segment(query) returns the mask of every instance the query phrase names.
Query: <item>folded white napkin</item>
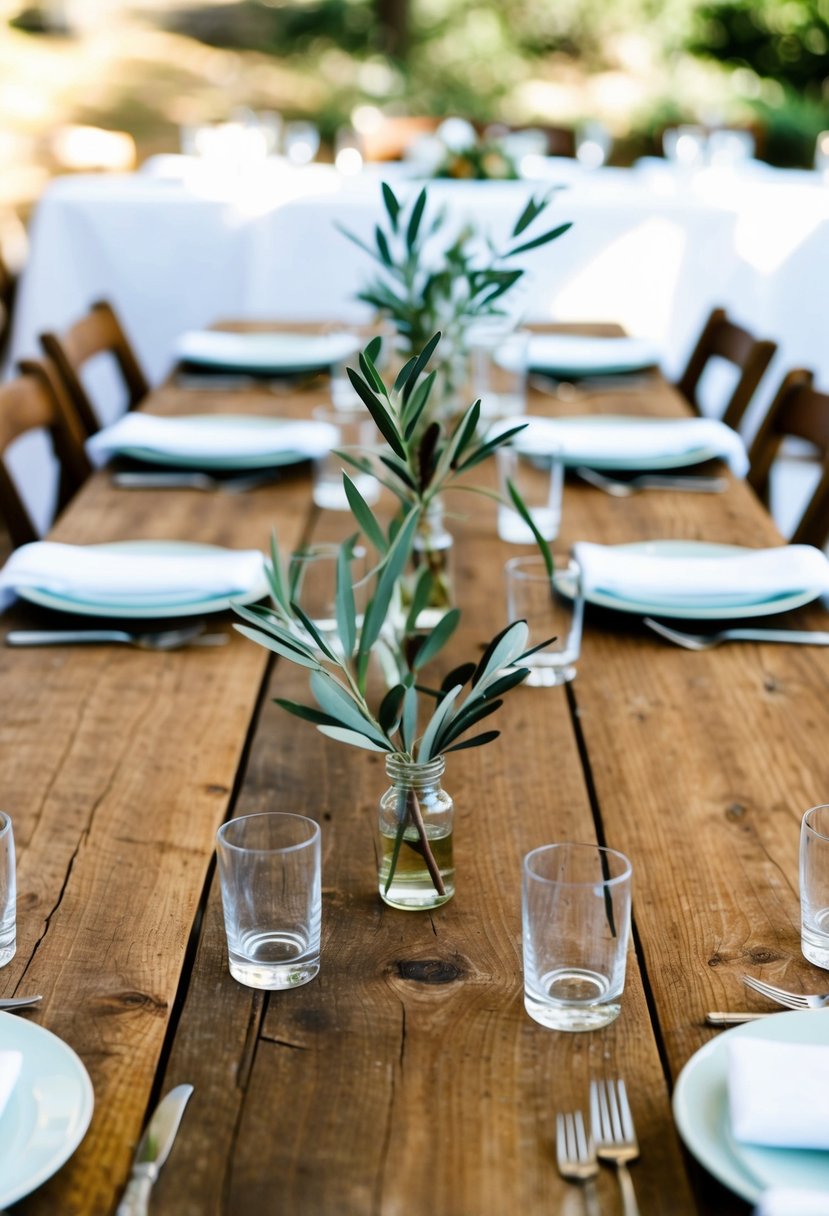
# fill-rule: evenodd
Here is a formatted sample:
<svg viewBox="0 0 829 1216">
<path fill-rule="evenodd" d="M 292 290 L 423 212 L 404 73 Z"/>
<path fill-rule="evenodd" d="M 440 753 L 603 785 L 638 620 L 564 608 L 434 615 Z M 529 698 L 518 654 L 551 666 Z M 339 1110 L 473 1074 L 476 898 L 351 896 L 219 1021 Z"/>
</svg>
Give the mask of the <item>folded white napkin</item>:
<svg viewBox="0 0 829 1216">
<path fill-rule="evenodd" d="M 347 333 L 309 334 L 286 332 L 235 332 L 215 330 L 185 332 L 175 343 L 174 353 L 178 359 L 185 362 L 263 372 L 271 371 L 288 373 L 330 366 L 351 356 L 359 347 L 359 338 Z"/>
<path fill-rule="evenodd" d="M 659 364 L 660 348 L 650 339 L 630 337 L 609 337 L 562 334 L 535 334 L 530 337 L 527 362 L 530 368 L 553 375 L 566 376 L 590 375 L 641 370 Z"/>
<path fill-rule="evenodd" d="M 592 460 L 613 461 L 615 468 L 624 468 L 626 462 L 635 470 L 638 460 L 670 459 L 701 449 L 709 449 L 717 456 L 726 461 L 736 476 L 744 476 L 748 469 L 748 459 L 743 441 L 735 431 L 718 420 L 705 418 L 676 419 L 605 417 L 585 418 L 581 417 L 549 418 L 526 416 L 499 423 L 500 430 L 524 423 L 526 428 L 512 440 L 513 446 L 524 452 L 541 455 L 560 449 L 567 464 L 590 464 Z"/>
<path fill-rule="evenodd" d="M 269 455 L 281 452 L 296 452 L 307 458 L 317 458 L 337 445 L 338 433 L 335 427 L 323 422 L 297 420 L 278 423 L 271 419 L 243 416 L 234 427 L 229 417 L 203 416 L 171 418 L 138 413 L 128 413 L 89 439 L 86 445 L 92 463 L 101 464 L 114 455 L 129 449 L 141 448 L 167 455 L 191 458 L 214 458 L 218 456 L 249 458 L 262 457 L 265 464 Z"/>
<path fill-rule="evenodd" d="M 82 600 L 98 598 L 104 601 L 121 597 L 145 597 L 149 600 L 169 598 L 181 602 L 212 596 L 244 594 L 257 588 L 263 581 L 264 555 L 258 551 L 217 550 L 208 554 L 122 552 L 102 551 L 94 546 L 78 546 L 45 542 L 35 542 L 16 549 L 0 572 L 0 611 L 6 609 L 19 588 L 31 587 Z"/>
<path fill-rule="evenodd" d="M 573 547 L 573 554 L 581 566 L 585 592 L 600 591 L 626 599 L 670 604 L 680 600 L 685 603 L 722 596 L 724 602 L 736 604 L 763 602 L 775 596 L 810 590 L 829 593 L 829 561 L 820 550 L 806 545 L 792 545 L 732 554 L 721 557 L 668 556 L 656 553 L 632 553 L 629 548 L 580 542 Z"/>
<path fill-rule="evenodd" d="M 762 1195 L 754 1216 L 827 1216 L 829 1212 L 829 1193 L 787 1188 L 775 1188 Z"/>
<path fill-rule="evenodd" d="M 735 1037 L 728 1043 L 727 1076 L 731 1128 L 736 1141 L 776 1147 L 829 1149 L 829 1045 L 785 1043 L 750 1037 Z M 829 1212 L 829 1197 L 825 1196 L 823 1213 Z"/>
<path fill-rule="evenodd" d="M 18 1079 L 22 1065 L 22 1053 L 15 1050 L 1 1050 L 0 1055 L 0 1115 L 5 1108 Z"/>
</svg>

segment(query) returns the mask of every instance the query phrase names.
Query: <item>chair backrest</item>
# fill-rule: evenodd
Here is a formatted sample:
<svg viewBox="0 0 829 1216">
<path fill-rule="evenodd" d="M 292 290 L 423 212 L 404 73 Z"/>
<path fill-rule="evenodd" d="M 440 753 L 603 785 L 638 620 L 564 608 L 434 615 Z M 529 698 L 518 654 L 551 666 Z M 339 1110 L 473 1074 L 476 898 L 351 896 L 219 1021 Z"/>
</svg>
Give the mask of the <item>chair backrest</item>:
<svg viewBox="0 0 829 1216">
<path fill-rule="evenodd" d="M 696 410 L 701 412 L 697 393 L 699 382 L 706 367 L 712 358 L 718 357 L 732 364 L 740 370 L 740 376 L 721 416 L 722 421 L 734 429 L 738 428 L 757 386 L 777 349 L 776 344 L 770 341 L 756 339 L 746 330 L 729 320 L 723 308 L 714 308 L 701 333 L 696 346 L 681 377 L 677 382 L 677 387 Z"/>
<path fill-rule="evenodd" d="M 790 437 L 808 441 L 817 449 L 817 455 L 822 467 L 820 479 L 791 537 L 792 543 L 807 543 L 822 548 L 829 538 L 829 394 L 820 392 L 813 387 L 812 372 L 796 368 L 785 376 L 751 446 L 749 457 L 750 468 L 747 479 L 759 496 L 767 502 L 772 467 L 784 439 Z"/>
<path fill-rule="evenodd" d="M 83 439 L 77 420 L 54 370 L 44 363 L 28 359 L 19 365 L 20 376 L 0 385 L 0 512 L 13 545 L 17 546 L 38 539 L 38 533 L 22 500 L 3 458 L 10 445 L 18 438 L 29 431 L 45 429 L 49 434 L 60 471 L 57 508 L 61 510 L 90 473 L 91 468 L 83 447 Z"/>
<path fill-rule="evenodd" d="M 56 368 L 86 435 L 90 436 L 100 429 L 101 421 L 81 378 L 82 369 L 89 360 L 98 355 L 108 354 L 113 357 L 120 371 L 127 393 L 128 409 L 135 408 L 149 391 L 149 384 L 127 337 L 111 305 L 104 300 L 92 305 L 89 313 L 76 322 L 61 335 L 49 332 L 40 335 L 41 345 Z"/>
</svg>

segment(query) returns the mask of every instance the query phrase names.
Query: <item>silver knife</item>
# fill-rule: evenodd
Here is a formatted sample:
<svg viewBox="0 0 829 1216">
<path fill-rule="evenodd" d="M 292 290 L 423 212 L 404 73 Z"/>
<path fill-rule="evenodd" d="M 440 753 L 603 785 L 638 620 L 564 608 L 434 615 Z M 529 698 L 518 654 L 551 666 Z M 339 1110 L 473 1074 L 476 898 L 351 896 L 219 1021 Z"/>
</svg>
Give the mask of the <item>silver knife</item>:
<svg viewBox="0 0 829 1216">
<path fill-rule="evenodd" d="M 162 1100 L 151 1117 L 137 1148 L 132 1167 L 131 1176 L 122 1199 L 116 1211 L 116 1216 L 147 1216 L 150 1192 L 172 1148 L 184 1110 L 193 1091 L 193 1085 L 185 1084 L 172 1089 Z"/>
<path fill-rule="evenodd" d="M 706 1023 L 713 1026 L 721 1027 L 737 1025 L 773 1016 L 778 1010 L 766 1012 L 727 1012 L 713 1011 L 706 1014 Z"/>
</svg>

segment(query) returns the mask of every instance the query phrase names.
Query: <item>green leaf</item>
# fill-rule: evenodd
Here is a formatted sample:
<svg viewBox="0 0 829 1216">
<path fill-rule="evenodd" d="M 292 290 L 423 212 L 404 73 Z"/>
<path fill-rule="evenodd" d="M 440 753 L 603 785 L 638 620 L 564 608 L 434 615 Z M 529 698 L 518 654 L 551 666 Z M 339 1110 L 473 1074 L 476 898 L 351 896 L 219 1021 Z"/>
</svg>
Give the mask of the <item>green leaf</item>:
<svg viewBox="0 0 829 1216">
<path fill-rule="evenodd" d="M 427 200 L 427 194 L 426 189 L 424 186 L 420 192 L 412 210 L 407 228 L 406 239 L 407 248 L 411 252 L 414 247 Z"/>
<path fill-rule="evenodd" d="M 456 744 L 446 749 L 447 753 L 485 745 L 493 741 L 498 738 L 501 732 L 497 731 L 489 731 Z"/>
<path fill-rule="evenodd" d="M 396 425 L 382 402 L 372 390 L 369 385 L 354 369 L 347 367 L 347 373 L 350 381 L 355 390 L 368 409 L 379 430 L 394 452 L 404 460 L 406 456 L 406 450 L 398 433 Z"/>
<path fill-rule="evenodd" d="M 409 636 L 414 632 L 418 617 L 428 604 L 433 585 L 433 577 L 430 568 L 424 565 L 418 575 L 404 628 L 404 633 Z"/>
<path fill-rule="evenodd" d="M 365 348 L 365 356 L 376 366 L 378 356 L 382 349 L 382 337 L 377 335 L 369 341 Z"/>
<path fill-rule="evenodd" d="M 386 553 L 388 547 L 386 539 L 382 529 L 356 485 L 347 473 L 343 472 L 343 485 L 348 502 L 355 519 L 361 530 L 374 547 L 382 554 Z"/>
<path fill-rule="evenodd" d="M 547 205 L 548 200 L 546 199 L 540 202 L 533 197 L 531 197 L 516 222 L 511 234 L 513 238 L 519 236 L 535 219 Z"/>
<path fill-rule="evenodd" d="M 428 341 L 417 357 L 404 387 L 403 392 L 404 402 L 408 400 L 422 371 L 424 370 L 441 339 L 441 334 L 439 330 Z"/>
<path fill-rule="evenodd" d="M 421 739 L 418 751 L 418 763 L 424 763 L 433 758 L 432 748 L 444 724 L 450 716 L 454 702 L 461 691 L 462 685 L 457 685 L 449 691 L 437 707 L 432 716 Z"/>
<path fill-rule="evenodd" d="M 392 258 L 387 239 L 381 228 L 377 225 L 375 228 L 375 240 L 381 259 L 385 266 L 390 267 L 392 264 Z"/>
<path fill-rule="evenodd" d="M 480 700 L 473 705 L 462 708 L 440 733 L 436 743 L 437 752 L 445 751 L 446 746 L 478 722 L 495 712 L 502 706 L 503 701 L 499 700 L 490 701 Z"/>
<path fill-rule="evenodd" d="M 318 710 L 283 698 L 274 698 L 274 703 L 293 715 L 316 725 L 323 725 L 338 726 L 337 720 Z"/>
<path fill-rule="evenodd" d="M 322 670 L 319 661 L 297 650 L 292 649 L 277 639 L 243 625 L 234 624 L 234 629 L 251 640 L 298 665 L 310 669 L 315 672 Z"/>
<path fill-rule="evenodd" d="M 397 820 L 397 827 L 392 854 L 390 861 L 388 874 L 384 888 L 384 894 L 388 893 L 395 872 L 404 834 L 409 818 L 407 813 L 408 805 L 408 791 L 398 790 L 396 812 Z"/>
<path fill-rule="evenodd" d="M 467 662 L 457 667 L 448 673 L 441 684 L 441 692 L 445 693 L 457 684 L 465 685 L 474 674 L 477 667 L 476 662 Z"/>
<path fill-rule="evenodd" d="M 378 721 L 386 734 L 391 734 L 398 724 L 406 689 L 403 684 L 397 684 L 386 693 L 378 709 Z"/>
<path fill-rule="evenodd" d="M 401 722 L 401 737 L 404 747 L 408 753 L 412 754 L 417 727 L 417 718 L 418 704 L 416 690 L 413 684 L 406 688 L 403 705 L 403 714 Z"/>
<path fill-rule="evenodd" d="M 399 392 L 405 385 L 410 375 L 412 370 L 417 362 L 417 356 L 412 356 L 402 367 L 394 383 L 394 391 Z"/>
<path fill-rule="evenodd" d="M 417 487 L 415 482 L 404 464 L 394 458 L 381 454 L 379 457 L 380 461 L 405 485 L 413 491 L 417 492 Z"/>
<path fill-rule="evenodd" d="M 508 625 L 492 639 L 485 650 L 472 681 L 473 688 L 477 687 L 502 668 L 510 665 L 514 657 L 523 650 L 526 645 L 528 630 L 526 621 L 516 621 Z"/>
<path fill-rule="evenodd" d="M 526 428 L 527 423 L 523 423 L 493 437 L 474 450 L 466 460 L 459 464 L 456 471 L 459 473 L 471 468 L 489 457 L 493 452 L 506 443 L 515 435 Z"/>
<path fill-rule="evenodd" d="M 346 660 L 351 659 L 356 643 L 356 616 L 351 567 L 357 535 L 355 535 L 339 547 L 337 557 L 335 606 L 338 634 Z"/>
<path fill-rule="evenodd" d="M 504 256 L 511 257 L 533 249 L 557 239 L 572 227 L 572 223 L 568 222 L 510 250 Z"/>
<path fill-rule="evenodd" d="M 460 610 L 451 608 L 441 619 L 428 636 L 418 653 L 412 665 L 415 670 L 419 670 L 438 654 L 457 628 L 460 618 Z"/>
<path fill-rule="evenodd" d="M 384 181 L 381 186 L 384 202 L 393 231 L 397 231 L 400 209 L 400 205 L 391 187 Z"/>
<path fill-rule="evenodd" d="M 467 446 L 474 436 L 479 422 L 481 407 L 481 402 L 479 398 L 468 410 L 461 419 L 455 432 L 458 436 L 454 448 L 454 452 L 450 461 L 450 467 L 454 469 Z"/>
<path fill-rule="evenodd" d="M 412 508 L 390 546 L 377 581 L 374 594 L 366 609 L 358 650 L 358 678 L 362 689 L 370 651 L 378 637 L 385 621 L 396 584 L 410 555 L 413 536 L 419 519 L 419 508 Z"/>
<path fill-rule="evenodd" d="M 516 487 L 512 481 L 507 480 L 507 489 L 517 512 L 525 523 L 530 529 L 535 539 L 543 559 L 548 578 L 552 579 L 554 572 L 554 563 L 549 544 L 540 532 Z"/>
<path fill-rule="evenodd" d="M 367 355 L 365 352 L 361 352 L 358 357 L 360 369 L 366 381 L 376 392 L 381 394 L 386 397 L 388 396 L 384 383 L 372 360 Z"/>
<path fill-rule="evenodd" d="M 309 683 L 312 694 L 323 711 L 336 719 L 341 725 L 365 735 L 385 748 L 387 742 L 377 727 L 366 718 L 360 707 L 346 690 L 327 672 L 321 669 L 311 675 Z"/>
<path fill-rule="evenodd" d="M 483 699 L 488 701 L 501 696 L 525 680 L 530 670 L 523 667 L 515 667 L 504 675 L 490 684 L 481 695 Z M 514 662 L 519 663 L 526 656 L 520 654 Z"/>
<path fill-rule="evenodd" d="M 438 372 L 434 369 L 414 390 L 404 410 L 404 437 L 408 442 L 413 434 L 427 404 Z"/>
<path fill-rule="evenodd" d="M 270 567 L 266 566 L 266 571 L 271 589 L 277 602 L 287 611 L 289 600 L 281 557 L 275 532 L 272 532 L 270 541 L 271 557 Z"/>
<path fill-rule="evenodd" d="M 335 726 L 318 725 L 317 729 L 326 736 L 341 742 L 360 748 L 374 752 L 389 752 L 395 750 L 388 744 L 380 747 L 370 739 L 363 735 L 349 729 Z"/>
</svg>

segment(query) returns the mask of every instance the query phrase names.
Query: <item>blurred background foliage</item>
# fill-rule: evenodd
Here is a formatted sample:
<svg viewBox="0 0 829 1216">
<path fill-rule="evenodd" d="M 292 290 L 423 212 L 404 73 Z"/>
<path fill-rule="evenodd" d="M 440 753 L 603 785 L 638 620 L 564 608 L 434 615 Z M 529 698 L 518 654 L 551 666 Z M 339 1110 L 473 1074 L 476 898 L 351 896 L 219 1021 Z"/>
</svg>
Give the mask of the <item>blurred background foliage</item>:
<svg viewBox="0 0 829 1216">
<path fill-rule="evenodd" d="M 55 132 L 66 122 L 123 130 L 134 138 L 138 161 L 157 151 L 177 151 L 181 125 L 224 120 L 238 107 L 279 111 L 285 119 L 309 118 L 319 125 L 328 144 L 358 105 L 373 105 L 387 112 L 432 115 L 460 114 L 476 121 L 574 126 L 599 118 L 613 134 L 616 163 L 659 152 L 662 129 L 679 121 L 753 126 L 760 134 L 762 155 L 777 164 L 810 166 L 817 132 L 829 126 L 829 0 L 503 0 L 498 6 L 478 0 L 50 0 L 28 4 L 0 1 L 0 206 L 13 194 L 36 195 L 46 174 L 56 171 Z"/>
</svg>

